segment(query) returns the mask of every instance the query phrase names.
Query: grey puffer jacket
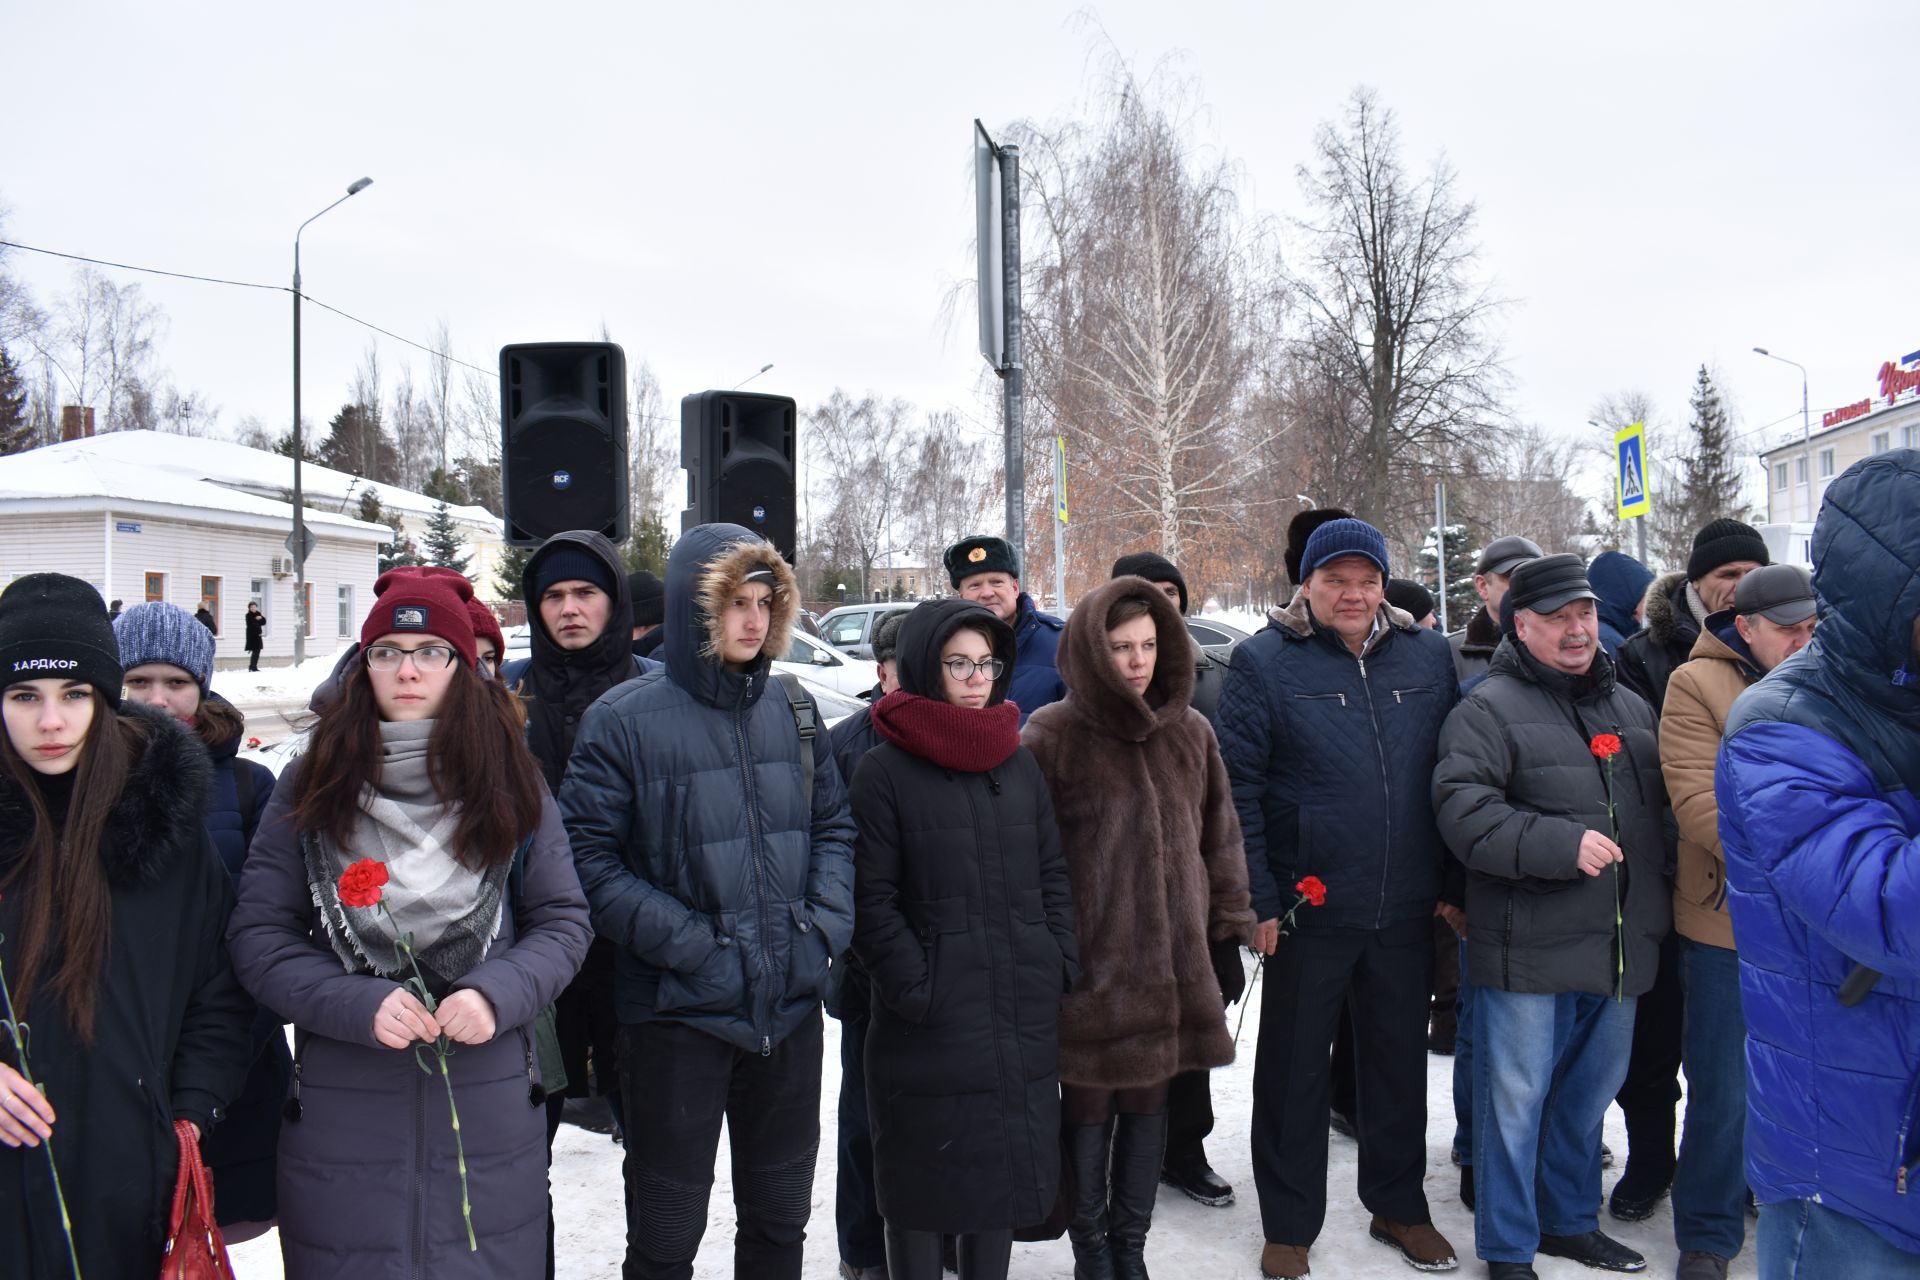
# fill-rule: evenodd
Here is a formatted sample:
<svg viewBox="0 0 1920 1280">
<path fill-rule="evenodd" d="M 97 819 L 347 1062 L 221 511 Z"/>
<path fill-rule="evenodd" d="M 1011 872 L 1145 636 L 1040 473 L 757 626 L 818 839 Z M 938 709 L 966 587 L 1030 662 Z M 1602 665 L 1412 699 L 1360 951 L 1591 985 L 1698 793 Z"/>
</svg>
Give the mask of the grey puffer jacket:
<svg viewBox="0 0 1920 1280">
<path fill-rule="evenodd" d="M 1641 697 L 1617 685 L 1610 659 L 1597 651 L 1589 681 L 1578 682 L 1541 666 L 1509 635 L 1496 650 L 1489 672 L 1450 714 L 1442 731 L 1432 793 L 1441 832 L 1467 871 L 1468 959 L 1472 983 L 1518 993 L 1644 994 L 1654 983 L 1659 943 L 1671 929 L 1670 837 L 1663 820 L 1666 801 L 1653 713 Z M 1625 749 L 1612 760 L 1611 787 L 1624 863 L 1595 877 L 1577 868 L 1578 848 L 1587 830 L 1609 834 L 1608 770 L 1590 744 L 1601 733 L 1618 736 Z M 1616 930 L 1616 885 L 1625 925 Z"/>
<path fill-rule="evenodd" d="M 748 1051 L 766 1051 L 799 1026 L 826 994 L 830 957 L 844 953 L 852 939 L 853 831 L 846 792 L 824 732 L 814 740 L 812 790 L 803 790 L 799 732 L 791 705 L 770 677 L 767 654 L 785 651 L 798 605 L 792 571 L 767 543 L 737 525 L 712 524 L 688 530 L 674 546 L 666 576 L 664 669 L 621 684 L 587 709 L 559 800 L 597 932 L 619 948 L 615 1010 L 623 1023 L 667 1020 L 689 1025 Z M 763 564 L 774 569 L 772 617 L 759 657 L 744 671 L 729 670 L 717 657 L 721 611 L 748 573 Z"/>
<path fill-rule="evenodd" d="M 478 1250 L 468 1250 L 445 1082 L 423 1072 L 414 1052 L 385 1048 L 371 1034 L 375 1011 L 397 984 L 383 977 L 345 971 L 320 925 L 291 812 L 301 760 L 292 764 L 276 788 L 246 863 L 227 937 L 236 969 L 255 998 L 289 1018 L 296 1027 L 295 1115 L 281 1126 L 278 1168 L 279 1231 L 288 1278 L 349 1276 L 388 1280 L 538 1276 L 544 1265 L 546 1234 L 545 1110 L 531 1091 L 539 1079 L 530 1023 L 575 975 L 590 942 L 587 914 L 557 810 L 549 800 L 525 857 L 520 884 L 483 961 L 451 986 L 484 994 L 496 1013 L 497 1035 L 485 1045 L 457 1045 L 447 1061 L 461 1125 Z"/>
</svg>

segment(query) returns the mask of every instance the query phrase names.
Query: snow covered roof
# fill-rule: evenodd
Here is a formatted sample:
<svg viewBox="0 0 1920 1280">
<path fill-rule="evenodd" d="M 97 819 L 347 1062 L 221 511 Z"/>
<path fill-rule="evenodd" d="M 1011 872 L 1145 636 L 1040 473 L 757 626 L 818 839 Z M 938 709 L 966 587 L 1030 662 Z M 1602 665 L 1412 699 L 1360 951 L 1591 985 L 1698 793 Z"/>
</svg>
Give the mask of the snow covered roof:
<svg viewBox="0 0 1920 1280">
<path fill-rule="evenodd" d="M 164 470 L 277 501 L 292 487 L 291 459 L 280 454 L 220 439 L 190 437 L 151 431 L 120 431 L 49 445 L 29 452 L 33 455 L 80 454 L 108 459 L 148 470 Z M 304 500 L 345 510 L 371 489 L 385 510 L 425 520 L 436 509 L 436 501 L 416 492 L 372 481 L 309 462 L 301 467 Z M 479 505 L 452 505 L 449 512 L 457 523 L 500 531 L 501 518 Z"/>
<path fill-rule="evenodd" d="M 280 530 L 290 525 L 294 511 L 289 503 L 244 492 L 194 476 L 192 468 L 169 467 L 158 463 L 137 464 L 92 451 L 50 446 L 0 458 L 0 510 L 40 512 L 105 510 L 177 519 L 195 516 L 214 522 Z M 333 512 L 309 510 L 305 519 L 320 534 L 331 532 L 359 539 L 391 537 L 390 529 Z"/>
</svg>

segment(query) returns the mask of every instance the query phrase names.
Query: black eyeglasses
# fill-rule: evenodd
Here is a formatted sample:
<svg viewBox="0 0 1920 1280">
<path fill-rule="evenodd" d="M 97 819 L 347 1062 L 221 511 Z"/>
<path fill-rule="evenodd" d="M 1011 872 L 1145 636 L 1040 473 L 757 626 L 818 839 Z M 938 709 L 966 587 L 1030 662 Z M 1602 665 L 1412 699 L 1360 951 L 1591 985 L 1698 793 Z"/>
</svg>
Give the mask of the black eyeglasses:
<svg viewBox="0 0 1920 1280">
<path fill-rule="evenodd" d="M 1006 664 L 995 656 L 976 662 L 972 660 L 957 656 L 943 661 L 943 665 L 953 679 L 963 682 L 970 679 L 976 671 L 984 674 L 991 680 L 997 680 L 1005 669 Z"/>
<path fill-rule="evenodd" d="M 406 660 L 411 659 L 417 671 L 425 671 L 443 668 L 451 665 L 457 654 L 452 647 L 444 645 L 430 645 L 409 649 L 386 645 L 374 645 L 365 650 L 365 661 L 368 669 L 385 672 L 398 670 Z"/>
<path fill-rule="evenodd" d="M 476 668 L 478 673 L 484 677 L 490 677 L 494 675 L 497 669 L 497 661 L 495 657 L 487 655 L 482 655 L 476 659 Z"/>
</svg>

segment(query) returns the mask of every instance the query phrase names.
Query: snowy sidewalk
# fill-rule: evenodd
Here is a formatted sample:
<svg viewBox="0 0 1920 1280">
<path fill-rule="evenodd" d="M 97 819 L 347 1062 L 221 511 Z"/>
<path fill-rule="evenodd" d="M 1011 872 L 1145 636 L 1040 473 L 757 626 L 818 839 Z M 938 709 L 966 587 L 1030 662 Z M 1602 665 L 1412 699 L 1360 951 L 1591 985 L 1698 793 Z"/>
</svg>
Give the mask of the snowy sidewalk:
<svg viewBox="0 0 1920 1280">
<path fill-rule="evenodd" d="M 1213 1096 L 1218 1125 L 1207 1145 L 1212 1164 L 1237 1189 L 1238 1201 L 1228 1208 L 1207 1208 L 1163 1186 L 1147 1248 L 1147 1262 L 1158 1280 L 1197 1280 L 1214 1277 L 1256 1280 L 1262 1240 L 1252 1182 L 1248 1141 L 1253 1057 L 1260 988 L 1252 987 L 1239 1060 L 1213 1074 Z M 565 1280 L 617 1279 L 626 1241 L 619 1148 L 608 1139 L 567 1125 L 558 1135 L 552 1181 L 558 1216 L 558 1275 Z M 1368 1237 L 1369 1215 L 1354 1196 L 1358 1149 L 1352 1140 L 1331 1136 L 1328 1219 L 1312 1255 L 1314 1280 L 1419 1275 L 1393 1252 Z M 1485 1277 L 1485 1265 L 1474 1259 L 1472 1215 L 1458 1201 L 1458 1173 L 1448 1156 L 1454 1124 L 1451 1099 L 1452 1058 L 1428 1056 L 1428 1195 L 1435 1223 L 1461 1254 L 1460 1277 Z M 838 1023 L 826 1019 L 821 1148 L 804 1272 L 808 1280 L 829 1280 L 838 1275 L 834 1217 L 834 1158 L 839 1067 Z M 732 1275 L 733 1215 L 726 1143 L 721 1140 L 708 1228 L 694 1274 L 700 1280 L 724 1280 Z M 1647 1255 L 1649 1280 L 1671 1277 L 1676 1260 L 1670 1207 L 1665 1200 L 1652 1218 L 1639 1224 L 1618 1223 L 1601 1210 L 1600 1229 Z M 1070 1246 L 1064 1240 L 1016 1247 L 1009 1280 L 1069 1280 L 1073 1271 Z M 238 1280 L 271 1280 L 282 1275 L 275 1235 L 232 1249 Z M 1542 1258 L 1535 1265 L 1542 1280 L 1588 1280 L 1601 1274 L 1565 1260 Z M 1729 1275 L 1750 1280 L 1757 1275 L 1752 1246 L 1754 1222 L 1748 1219 L 1748 1243 Z M 1610 1111 L 1605 1136 L 1624 1159 L 1625 1135 L 1617 1108 Z M 1602 1192 L 1610 1189 L 1618 1168 L 1604 1171 Z"/>
</svg>

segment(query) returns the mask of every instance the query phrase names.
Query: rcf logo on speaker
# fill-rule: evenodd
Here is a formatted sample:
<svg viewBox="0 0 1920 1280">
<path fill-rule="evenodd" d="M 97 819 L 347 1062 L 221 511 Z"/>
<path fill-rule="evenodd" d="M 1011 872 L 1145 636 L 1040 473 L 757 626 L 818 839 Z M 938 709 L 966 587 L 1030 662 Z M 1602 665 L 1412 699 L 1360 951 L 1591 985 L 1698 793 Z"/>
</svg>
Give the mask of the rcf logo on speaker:
<svg viewBox="0 0 1920 1280">
<path fill-rule="evenodd" d="M 428 623 L 428 610 L 425 606 L 408 605 L 395 607 L 393 615 L 392 628 L 396 630 L 426 630 Z"/>
</svg>

